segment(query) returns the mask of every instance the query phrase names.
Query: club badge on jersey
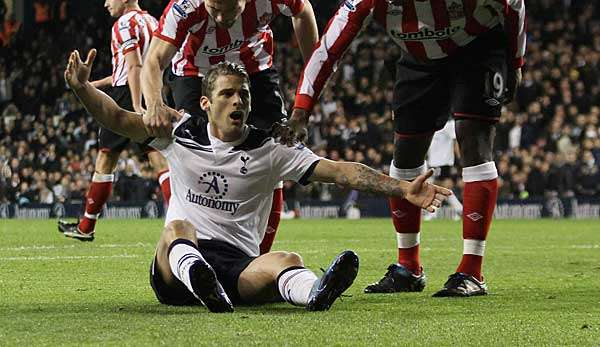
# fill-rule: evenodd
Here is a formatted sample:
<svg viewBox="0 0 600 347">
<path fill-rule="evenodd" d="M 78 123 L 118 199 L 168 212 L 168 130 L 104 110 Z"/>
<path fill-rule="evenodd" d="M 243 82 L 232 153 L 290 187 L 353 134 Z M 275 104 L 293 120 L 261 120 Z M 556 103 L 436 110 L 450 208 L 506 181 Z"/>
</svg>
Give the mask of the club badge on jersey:
<svg viewBox="0 0 600 347">
<path fill-rule="evenodd" d="M 447 9 L 448 11 L 448 17 L 450 21 L 457 20 L 459 20 L 465 17 L 464 8 L 463 9 L 463 4 L 459 2 L 452 2 L 450 6 L 449 5 Z"/>
<path fill-rule="evenodd" d="M 354 3 L 356 1 L 354 0 L 345 0 L 344 4 L 346 7 L 350 12 L 354 12 L 356 11 L 356 7 Z"/>
<path fill-rule="evenodd" d="M 246 174 L 248 173 L 247 163 L 250 158 L 249 156 L 244 156 L 243 154 L 240 158 L 240 159 L 243 163 L 243 165 L 240 169 L 240 173 L 245 175 Z"/>
<path fill-rule="evenodd" d="M 182 18 L 187 18 L 190 13 L 194 12 L 195 9 L 192 3 L 188 0 L 180 0 L 176 2 L 172 5 L 172 10 L 175 16 Z"/>
</svg>

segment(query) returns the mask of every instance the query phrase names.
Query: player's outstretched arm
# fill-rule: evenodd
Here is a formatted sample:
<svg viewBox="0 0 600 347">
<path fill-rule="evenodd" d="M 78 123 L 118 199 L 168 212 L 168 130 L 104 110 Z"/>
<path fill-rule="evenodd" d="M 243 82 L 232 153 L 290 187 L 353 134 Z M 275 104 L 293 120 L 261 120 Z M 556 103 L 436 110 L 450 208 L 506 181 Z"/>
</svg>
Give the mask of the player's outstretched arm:
<svg viewBox="0 0 600 347">
<path fill-rule="evenodd" d="M 433 173 L 433 169 L 419 176 L 412 182 L 402 180 L 398 180 L 383 174 L 363 164 L 352 162 L 337 162 L 325 159 L 321 159 L 315 168 L 310 180 L 336 184 L 367 192 L 389 196 L 400 197 L 406 198 L 409 202 L 433 213 L 452 192 L 445 188 L 425 182 Z"/>
<path fill-rule="evenodd" d="M 65 80 L 74 92 L 89 113 L 104 127 L 114 132 L 138 142 L 144 142 L 149 136 L 143 124 L 142 117 L 138 114 L 126 110 L 119 107 L 114 100 L 104 93 L 92 86 L 89 80 L 92 65 L 96 55 L 96 49 L 91 49 L 85 62 L 82 61 L 78 51 L 74 51 L 70 54 L 68 63 L 64 75 Z"/>
<path fill-rule="evenodd" d="M 142 91 L 146 104 L 147 112 L 143 119 L 145 125 L 146 125 L 150 135 L 156 137 L 165 137 L 169 136 L 172 130 L 172 122 L 174 118 L 178 120 L 181 116 L 177 111 L 164 104 L 162 97 L 162 90 L 163 84 L 162 79 L 164 70 L 166 69 L 170 61 L 177 51 L 177 49 L 174 45 L 159 38 L 155 37 L 151 41 L 149 49 L 141 71 L 141 81 Z"/>
</svg>

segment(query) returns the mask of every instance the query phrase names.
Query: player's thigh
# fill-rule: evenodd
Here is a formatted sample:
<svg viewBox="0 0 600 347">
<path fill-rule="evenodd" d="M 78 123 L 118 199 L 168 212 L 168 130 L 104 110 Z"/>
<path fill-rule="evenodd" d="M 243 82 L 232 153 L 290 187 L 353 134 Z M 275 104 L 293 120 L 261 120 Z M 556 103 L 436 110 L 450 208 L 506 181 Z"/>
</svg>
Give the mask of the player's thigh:
<svg viewBox="0 0 600 347">
<path fill-rule="evenodd" d="M 116 168 L 121 151 L 115 151 L 104 148 L 99 151 L 95 163 L 95 172 L 102 174 L 110 174 L 114 172 Z"/>
<path fill-rule="evenodd" d="M 507 73 L 508 69 L 504 34 L 500 29 L 496 28 L 466 47 L 459 55 L 453 67 L 453 103 L 452 108 L 454 117 L 457 121 L 456 126 L 456 133 L 463 165 L 469 166 L 476 165 L 492 160 L 493 141 L 495 124 L 500 118 L 502 105 L 507 98 Z"/>
<path fill-rule="evenodd" d="M 166 170 L 168 170 L 168 164 L 165 158 L 159 151 L 155 150 L 150 150 L 152 151 L 147 152 L 148 158 L 152 167 L 153 167 L 155 171 L 160 172 Z"/>
<path fill-rule="evenodd" d="M 181 77 L 173 75 L 172 71 L 167 79 L 171 90 L 176 110 L 181 110 L 182 108 L 186 112 L 194 116 L 200 116 L 207 119 L 207 113 L 200 108 L 200 99 L 202 95 L 201 86 L 202 82 L 202 78 L 198 77 Z"/>
<path fill-rule="evenodd" d="M 277 284 L 277 277 L 285 269 L 295 266 L 303 266 L 302 258 L 298 254 L 291 252 L 278 251 L 267 253 L 258 257 L 252 261 L 240 275 L 238 282 L 238 290 L 242 299 L 246 302 L 255 303 L 271 302 L 279 298 L 279 292 Z"/>
<path fill-rule="evenodd" d="M 281 91 L 279 81 L 279 76 L 276 70 L 272 68 L 250 75 L 251 93 L 251 111 L 248 120 L 249 124 L 261 129 L 268 129 L 276 122 L 280 122 L 288 117 Z"/>
<path fill-rule="evenodd" d="M 393 100 L 395 137 L 394 141 L 395 145 L 394 160 L 397 168 L 414 168 L 422 165 L 433 134 L 444 126 L 449 116 L 451 103 L 450 99 L 449 80 L 444 64 L 439 62 L 431 63 L 424 63 L 418 62 L 408 55 L 404 55 L 397 63 L 397 80 L 394 87 Z"/>
<path fill-rule="evenodd" d="M 493 124 L 499 120 L 502 105 L 507 98 L 507 51 L 505 43 L 505 35 L 501 29 L 497 28 L 474 41 L 462 50 L 454 60 L 450 70 L 452 74 L 452 113 L 457 120 L 464 119 L 470 119 L 488 122 Z"/>
<path fill-rule="evenodd" d="M 102 152 L 109 153 L 109 159 L 119 155 L 128 145 L 131 140 L 103 127 L 100 127 L 98 136 L 99 150 Z M 133 111 L 131 96 L 128 86 L 121 86 L 119 87 L 113 87 L 108 90 L 108 95 L 121 107 L 129 111 Z M 103 164 L 100 168 L 97 162 L 96 168 L 105 171 L 109 169 Z M 114 166 L 117 163 L 115 162 L 110 172 L 114 171 Z"/>
</svg>

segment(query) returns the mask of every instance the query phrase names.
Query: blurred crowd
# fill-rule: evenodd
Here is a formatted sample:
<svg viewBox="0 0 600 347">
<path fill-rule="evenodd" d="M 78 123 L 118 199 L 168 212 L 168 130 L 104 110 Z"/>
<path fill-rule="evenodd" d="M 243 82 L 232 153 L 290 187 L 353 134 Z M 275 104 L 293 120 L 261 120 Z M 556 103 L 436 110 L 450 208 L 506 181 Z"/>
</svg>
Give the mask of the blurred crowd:
<svg viewBox="0 0 600 347">
<path fill-rule="evenodd" d="M 540 197 L 600 197 L 600 10 L 592 0 L 573 1 L 529 0 L 528 5 L 528 46 L 522 84 L 513 103 L 506 106 L 496 131 L 495 158 L 501 179 L 499 198 L 504 199 L 526 199 Z M 30 203 L 83 200 L 92 173 L 97 152 L 97 124 L 83 110 L 62 79 L 67 53 L 74 48 L 86 53 L 92 46 L 100 50 L 92 78 L 102 78 L 110 73 L 110 27 L 113 21 L 98 5 L 89 5 L 94 15 L 83 16 L 66 5 L 64 17 L 49 21 L 31 30 L 21 30 L 15 34 L 9 46 L 0 49 L 0 202 Z M 384 171 L 389 169 L 393 151 L 393 129 L 390 106 L 395 72 L 394 63 L 401 53 L 380 28 L 370 25 L 348 51 L 312 114 L 308 144 L 317 154 L 336 160 L 358 161 Z M 144 158 L 126 150 L 120 160 L 112 200 L 128 201 L 160 199 L 155 173 Z M 282 77 L 282 89 L 288 105 L 292 104 L 302 61 L 287 20 L 278 19 L 274 24 L 276 43 L 275 65 Z M 328 185 L 315 185 L 304 188 L 286 184 L 288 198 L 309 197 L 322 200 L 345 198 L 348 193 Z M 313 1 L 321 30 L 335 10 L 335 2 Z M 449 183 L 460 197 L 461 190 L 460 167 L 458 158 Z M 139 1 L 155 15 L 159 17 L 163 1 Z M 78 14 L 69 16 L 69 9 Z"/>
</svg>

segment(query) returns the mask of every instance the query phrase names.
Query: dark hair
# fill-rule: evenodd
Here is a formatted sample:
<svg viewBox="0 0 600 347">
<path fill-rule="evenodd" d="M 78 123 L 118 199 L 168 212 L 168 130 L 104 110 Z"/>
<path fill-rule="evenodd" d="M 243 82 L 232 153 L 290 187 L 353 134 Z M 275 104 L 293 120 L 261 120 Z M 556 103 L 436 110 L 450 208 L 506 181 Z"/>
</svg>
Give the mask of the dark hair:
<svg viewBox="0 0 600 347">
<path fill-rule="evenodd" d="M 202 81 L 202 95 L 203 95 L 209 98 L 211 97 L 214 86 L 216 79 L 220 76 L 230 75 L 234 75 L 243 78 L 245 82 L 249 84 L 249 78 L 248 74 L 243 66 L 239 64 L 227 61 L 225 61 L 217 64 L 210 68 L 205 75 Z"/>
</svg>

